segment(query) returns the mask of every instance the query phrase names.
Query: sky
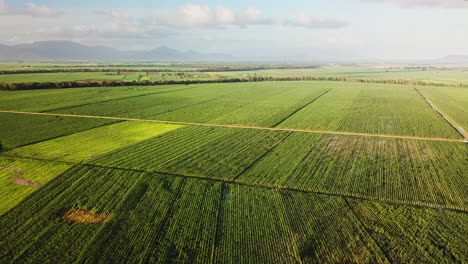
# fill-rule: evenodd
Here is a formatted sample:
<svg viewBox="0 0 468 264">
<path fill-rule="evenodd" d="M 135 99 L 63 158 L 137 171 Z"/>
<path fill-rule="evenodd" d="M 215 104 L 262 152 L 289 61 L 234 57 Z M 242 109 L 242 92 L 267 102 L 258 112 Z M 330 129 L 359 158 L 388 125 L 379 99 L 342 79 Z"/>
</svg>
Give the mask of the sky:
<svg viewBox="0 0 468 264">
<path fill-rule="evenodd" d="M 405 60 L 437 58 L 452 54 L 468 54 L 468 0 L 285 0 L 280 1 L 264 0 L 226 0 L 222 1 L 144 0 L 139 1 L 117 0 L 0 0 L 0 44 L 11 45 L 48 40 L 69 40 L 88 45 L 101 45 L 126 50 L 152 49 L 161 46 L 165 46 L 180 50 L 193 50 L 205 53 L 223 53 L 242 58 L 267 59 L 315 59 L 319 60 L 338 59 L 401 59 Z"/>
</svg>

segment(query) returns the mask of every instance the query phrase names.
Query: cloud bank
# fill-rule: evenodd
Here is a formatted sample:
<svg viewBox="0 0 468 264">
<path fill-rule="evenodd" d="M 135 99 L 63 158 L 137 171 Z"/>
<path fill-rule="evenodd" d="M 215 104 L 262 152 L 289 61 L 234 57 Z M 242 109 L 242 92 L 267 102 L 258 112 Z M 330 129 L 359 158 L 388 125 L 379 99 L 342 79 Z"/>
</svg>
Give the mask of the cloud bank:
<svg viewBox="0 0 468 264">
<path fill-rule="evenodd" d="M 390 3 L 398 5 L 403 8 L 429 7 L 436 8 L 468 8 L 468 1 L 462 0 L 360 0 L 364 2 L 381 3 Z"/>
<path fill-rule="evenodd" d="M 20 16 L 43 17 L 55 17 L 59 16 L 63 14 L 63 12 L 57 9 L 52 8 L 46 5 L 39 5 L 32 3 L 27 3 L 21 8 L 12 8 L 7 5 L 4 0 L 0 0 L 0 15 L 9 16 Z"/>
<path fill-rule="evenodd" d="M 295 16 L 291 18 L 276 18 L 268 17 L 259 9 L 251 6 L 242 12 L 236 12 L 230 9 L 220 6 L 213 8 L 204 5 L 194 4 L 186 4 L 181 6 L 171 13 L 167 15 L 155 19 L 157 24 L 168 27 L 177 28 L 210 27 L 233 25 L 241 26 L 262 25 L 274 25 L 293 26 L 309 28 L 338 28 L 347 26 L 349 23 L 335 19 L 309 16 L 302 12 L 296 12 Z"/>
</svg>

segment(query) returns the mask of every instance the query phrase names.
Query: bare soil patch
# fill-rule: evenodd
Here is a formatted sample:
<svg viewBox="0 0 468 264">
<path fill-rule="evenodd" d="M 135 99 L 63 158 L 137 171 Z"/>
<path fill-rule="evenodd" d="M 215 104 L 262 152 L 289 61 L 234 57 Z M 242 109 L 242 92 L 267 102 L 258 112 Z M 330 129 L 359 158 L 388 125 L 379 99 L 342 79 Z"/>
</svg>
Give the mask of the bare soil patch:
<svg viewBox="0 0 468 264">
<path fill-rule="evenodd" d="M 16 168 L 10 167 L 0 167 L 0 169 L 4 169 L 9 170 L 16 172 L 16 175 L 13 176 L 12 181 L 15 184 L 30 187 L 38 188 L 42 187 L 42 185 L 38 183 L 33 182 L 22 178 L 22 177 L 25 173 L 22 171 Z"/>
<path fill-rule="evenodd" d="M 69 209 L 64 209 L 59 212 L 57 216 L 61 219 L 66 220 L 73 223 L 80 223 L 97 224 L 101 224 L 112 218 L 112 214 L 108 213 L 101 213 L 97 214 L 91 211 L 91 210 L 80 208 L 73 208 Z"/>
<path fill-rule="evenodd" d="M 17 176 L 13 177 L 13 183 L 24 186 L 38 188 L 42 187 L 42 185 L 38 183 L 33 182 L 28 180 L 23 179 Z"/>
<path fill-rule="evenodd" d="M 161 73 L 159 72 L 148 72 L 148 75 L 161 75 Z"/>
<path fill-rule="evenodd" d="M 118 74 L 123 75 L 136 75 L 139 73 L 137 72 L 121 72 Z"/>
</svg>

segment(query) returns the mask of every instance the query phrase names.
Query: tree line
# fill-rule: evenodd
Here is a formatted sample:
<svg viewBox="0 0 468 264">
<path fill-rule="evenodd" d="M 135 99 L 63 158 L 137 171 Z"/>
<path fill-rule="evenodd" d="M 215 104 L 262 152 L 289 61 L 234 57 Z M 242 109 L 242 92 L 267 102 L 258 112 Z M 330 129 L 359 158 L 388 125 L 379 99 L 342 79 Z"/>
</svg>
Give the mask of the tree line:
<svg viewBox="0 0 468 264">
<path fill-rule="evenodd" d="M 153 86 L 162 85 L 185 84 L 222 83 L 254 82 L 273 81 L 333 81 L 344 82 L 367 83 L 392 84 L 402 85 L 423 86 L 438 86 L 451 87 L 468 88 L 468 84 L 459 84 L 457 85 L 445 83 L 436 83 L 416 80 L 396 79 L 355 79 L 347 77 L 317 77 L 313 76 L 281 77 L 251 75 L 246 77 L 238 78 L 208 79 L 207 80 L 193 79 L 171 80 L 165 80 L 151 81 L 147 80 L 141 81 L 107 80 L 99 81 L 78 81 L 56 82 L 43 82 L 21 83 L 0 83 L 0 90 L 7 91 L 24 90 L 47 89 L 77 88 L 90 87 L 107 87 L 130 86 Z"/>
</svg>

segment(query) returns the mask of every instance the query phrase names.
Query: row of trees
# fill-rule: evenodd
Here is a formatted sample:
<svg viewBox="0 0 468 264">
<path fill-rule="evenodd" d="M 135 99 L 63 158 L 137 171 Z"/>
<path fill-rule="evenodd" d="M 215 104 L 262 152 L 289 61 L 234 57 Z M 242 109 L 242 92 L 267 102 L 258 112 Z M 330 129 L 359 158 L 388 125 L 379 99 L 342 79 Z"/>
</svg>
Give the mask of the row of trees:
<svg viewBox="0 0 468 264">
<path fill-rule="evenodd" d="M 74 88 L 87 87 L 104 87 L 127 86 L 153 86 L 160 85 L 183 84 L 219 83 L 252 82 L 275 81 L 334 81 L 347 82 L 370 83 L 393 84 L 419 86 L 439 86 L 468 88 L 468 84 L 463 84 L 455 85 L 444 83 L 437 83 L 414 80 L 396 79 L 355 79 L 347 77 L 318 77 L 308 76 L 286 77 L 276 77 L 266 76 L 250 75 L 245 77 L 239 78 L 207 79 L 204 80 L 198 79 L 166 80 L 152 81 L 147 80 L 139 81 L 110 80 L 108 81 L 80 81 L 58 82 L 45 82 L 23 83 L 0 83 L 0 90 L 8 91 L 21 90 L 48 89 Z"/>
<path fill-rule="evenodd" d="M 151 69 L 145 68 L 143 72 L 174 72 L 178 73 L 181 72 L 206 72 L 239 71 L 254 71 L 272 69 L 311 69 L 321 67 L 312 65 L 307 66 L 281 65 L 252 65 L 230 66 L 224 66 L 215 65 L 198 68 L 190 69 L 179 68 L 177 69 L 163 68 L 157 68 Z M 131 72 L 142 71 L 142 69 L 138 69 L 138 67 L 142 67 L 146 65 L 120 65 L 121 67 L 115 65 L 111 67 L 107 66 L 107 68 L 86 67 L 68 68 L 55 68 L 55 67 L 44 69 L 38 69 L 30 68 L 10 70 L 0 70 L 0 74 L 17 74 L 40 73 L 58 73 L 81 72 L 110 72 L 114 73 L 125 72 Z M 121 68 L 122 67 L 133 67 L 134 68 Z"/>
</svg>

